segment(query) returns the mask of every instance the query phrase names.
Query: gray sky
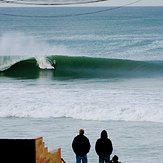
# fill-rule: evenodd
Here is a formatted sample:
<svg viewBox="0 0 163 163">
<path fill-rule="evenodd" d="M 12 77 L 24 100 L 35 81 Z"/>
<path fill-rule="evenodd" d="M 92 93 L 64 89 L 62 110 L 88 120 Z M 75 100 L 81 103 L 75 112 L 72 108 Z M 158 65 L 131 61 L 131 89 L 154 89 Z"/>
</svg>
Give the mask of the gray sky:
<svg viewBox="0 0 163 163">
<path fill-rule="evenodd" d="M 137 0 L 109 0 L 106 2 L 101 2 L 89 4 L 75 5 L 72 6 L 119 6 L 124 5 L 135 1 Z M 142 0 L 142 1 L 135 4 L 132 6 L 163 6 L 163 0 Z M 0 3 L 0 7 L 4 7 L 13 6 L 17 7 L 18 6 L 25 6 L 23 5 L 14 4 Z M 28 7 L 30 5 L 24 5 Z M 45 1 L 46 3 L 46 0 Z"/>
<path fill-rule="evenodd" d="M 163 6 L 163 0 L 142 0 L 142 1 L 135 4 L 134 3 L 134 7 L 135 5 L 140 6 Z M 130 2 L 134 2 L 134 0 L 110 0 L 112 1 L 108 1 L 107 4 L 111 5 L 115 5 L 124 4 Z"/>
</svg>

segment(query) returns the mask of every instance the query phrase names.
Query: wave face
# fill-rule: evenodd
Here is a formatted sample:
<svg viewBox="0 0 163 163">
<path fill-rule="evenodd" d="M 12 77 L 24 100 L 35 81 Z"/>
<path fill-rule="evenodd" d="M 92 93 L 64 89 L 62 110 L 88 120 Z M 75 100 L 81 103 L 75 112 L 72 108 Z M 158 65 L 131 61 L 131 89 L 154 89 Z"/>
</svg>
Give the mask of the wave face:
<svg viewBox="0 0 163 163">
<path fill-rule="evenodd" d="M 54 56 L 42 57 L 40 56 L 26 59 L 22 57 L 4 57 L 0 57 L 0 75 L 3 76 L 15 77 L 32 78 L 39 78 L 40 70 L 43 74 L 46 70 L 46 73 L 51 73 L 56 78 L 64 78 L 68 79 L 75 78 L 119 78 L 136 77 L 142 77 L 163 76 L 163 61 L 140 61 L 130 60 L 118 59 L 98 58 L 78 56 Z"/>
</svg>

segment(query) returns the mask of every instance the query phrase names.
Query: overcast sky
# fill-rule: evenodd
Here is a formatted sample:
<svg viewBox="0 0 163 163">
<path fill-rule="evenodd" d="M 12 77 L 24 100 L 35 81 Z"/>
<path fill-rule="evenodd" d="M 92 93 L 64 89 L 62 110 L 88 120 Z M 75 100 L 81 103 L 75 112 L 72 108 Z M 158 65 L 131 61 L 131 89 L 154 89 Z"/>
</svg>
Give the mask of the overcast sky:
<svg viewBox="0 0 163 163">
<path fill-rule="evenodd" d="M 163 6 L 163 0 L 142 0 L 142 1 L 135 4 L 134 3 L 134 7 L 135 5 L 140 6 Z M 112 1 L 108 1 L 107 4 L 112 5 L 116 5 L 123 4 L 131 2 L 134 2 L 134 0 L 110 0 Z"/>
<path fill-rule="evenodd" d="M 89 5 L 94 6 L 119 6 L 134 2 L 137 0 L 109 0 L 106 2 L 101 2 L 89 4 L 75 5 L 73 6 L 91 6 Z M 143 0 L 140 2 L 138 2 L 130 6 L 163 6 L 163 0 Z M 13 6 L 17 7 L 18 6 L 25 6 L 23 5 L 13 4 L 4 3 L 0 3 L 0 7 L 4 7 Z M 24 5 L 26 6 L 28 7 L 29 5 Z M 45 1 L 46 3 L 46 0 Z"/>
</svg>

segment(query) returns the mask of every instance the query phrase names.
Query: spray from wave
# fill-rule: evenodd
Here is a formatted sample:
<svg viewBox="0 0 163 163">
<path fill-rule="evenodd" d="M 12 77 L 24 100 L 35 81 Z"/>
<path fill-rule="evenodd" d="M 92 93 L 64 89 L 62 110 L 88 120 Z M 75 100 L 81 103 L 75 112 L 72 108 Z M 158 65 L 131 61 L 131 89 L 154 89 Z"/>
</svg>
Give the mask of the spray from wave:
<svg viewBox="0 0 163 163">
<path fill-rule="evenodd" d="M 14 32 L 9 32 L 11 33 L 5 33 L 1 35 L 0 36 L 0 71 L 3 71 L 9 68 L 18 62 L 32 58 L 35 58 L 40 69 L 53 69 L 53 67 L 49 62 L 46 57 L 47 56 L 54 54 L 61 55 L 65 55 L 73 54 L 71 51 L 64 46 L 60 45 L 57 46 L 48 44 L 47 42 L 38 40 L 34 38 L 34 36 L 25 35 L 24 33 L 18 32 L 12 33 Z"/>
<path fill-rule="evenodd" d="M 45 56 L 55 54 L 59 55 L 72 54 L 72 51 L 71 51 L 64 46 L 63 45 L 59 45 L 55 46 L 56 45 L 51 45 L 47 42 L 39 40 L 36 39 L 35 36 L 26 35 L 26 34 L 19 32 L 14 32 L 16 33 L 10 32 L 12 33 L 5 33 L 1 35 L 0 36 L 0 56 L 38 56 Z"/>
<path fill-rule="evenodd" d="M 36 40 L 34 37 L 26 35 L 22 33 L 4 33 L 0 38 L 0 75 L 6 76 L 32 78 L 39 78 L 39 71 L 43 69 L 51 69 L 49 70 L 56 68 L 56 70 L 47 72 L 45 73 L 52 73 L 53 77 L 66 78 L 112 78 L 117 78 L 121 77 L 124 78 L 133 77 L 137 77 L 162 76 L 163 72 L 163 61 L 141 61 L 121 59 L 102 58 L 81 56 L 72 56 L 73 54 L 66 47 L 62 46 L 58 46 L 52 45 L 40 40 Z M 55 65 L 55 64 L 57 65 L 57 69 Z"/>
</svg>

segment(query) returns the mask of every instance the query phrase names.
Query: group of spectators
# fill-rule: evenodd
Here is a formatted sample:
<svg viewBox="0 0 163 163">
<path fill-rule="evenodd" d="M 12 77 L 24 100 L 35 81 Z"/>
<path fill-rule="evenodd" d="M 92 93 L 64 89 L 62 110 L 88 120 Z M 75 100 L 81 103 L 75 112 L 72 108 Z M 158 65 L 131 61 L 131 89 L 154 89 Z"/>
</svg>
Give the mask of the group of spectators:
<svg viewBox="0 0 163 163">
<path fill-rule="evenodd" d="M 116 155 L 115 154 L 111 160 L 110 161 L 110 157 L 112 153 L 113 149 L 112 143 L 110 139 L 108 137 L 107 131 L 105 130 L 104 129 L 101 133 L 101 137 L 97 140 L 95 146 L 95 150 L 99 158 L 99 163 L 121 163 L 118 160 L 118 156 Z M 82 160 L 82 163 L 88 163 L 87 155 L 89 151 L 91 146 L 89 140 L 84 134 L 84 129 L 80 129 L 79 132 L 79 133 L 74 139 L 72 143 L 72 147 L 74 152 L 76 155 L 76 163 L 81 163 Z"/>
</svg>

